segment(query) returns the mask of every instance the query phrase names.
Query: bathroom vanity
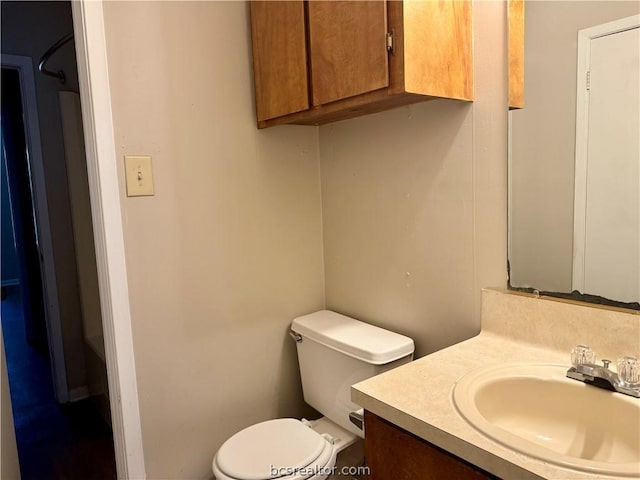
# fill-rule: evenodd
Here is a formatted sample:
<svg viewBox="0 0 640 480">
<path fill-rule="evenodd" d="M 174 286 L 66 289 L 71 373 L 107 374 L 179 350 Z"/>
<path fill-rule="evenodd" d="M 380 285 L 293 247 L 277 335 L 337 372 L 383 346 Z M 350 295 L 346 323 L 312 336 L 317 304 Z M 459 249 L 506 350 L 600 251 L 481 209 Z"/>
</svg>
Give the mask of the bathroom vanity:
<svg viewBox="0 0 640 480">
<path fill-rule="evenodd" d="M 570 351 L 576 344 L 588 344 L 595 350 L 599 359 L 636 355 L 640 350 L 640 313 L 628 310 L 612 309 L 499 290 L 483 290 L 482 331 L 475 337 L 353 386 L 352 399 L 366 409 L 365 430 L 365 448 L 372 479 L 397 478 L 450 478 L 471 479 L 494 478 L 525 480 L 530 479 L 550 479 L 563 480 L 605 478 L 640 478 L 640 453 L 632 452 L 639 438 L 631 438 L 631 452 L 623 452 L 622 468 L 626 473 L 612 473 L 618 466 L 603 461 L 598 465 L 577 455 L 556 454 L 542 447 L 533 454 L 526 453 L 509 436 L 496 440 L 466 419 L 454 399 L 456 393 L 460 401 L 462 380 L 477 373 L 516 369 L 520 366 L 533 366 L 544 372 L 549 368 L 550 379 L 541 378 L 544 388 L 554 382 L 562 385 L 559 396 L 568 391 L 573 403 L 582 395 L 595 393 L 601 397 L 600 408 L 607 410 L 611 401 L 612 411 L 625 417 L 621 425 L 640 425 L 640 399 L 606 391 L 565 377 L 565 372 L 571 366 Z M 515 382 L 510 390 L 514 395 L 498 395 L 489 402 L 498 410 L 514 407 L 528 399 L 536 403 L 544 397 L 525 391 L 526 385 Z M 577 424 L 576 437 L 589 434 L 589 429 Z M 537 453 L 551 452 L 551 459 L 540 458 Z M 526 372 L 511 376 L 531 378 L 535 376 Z M 610 423 L 616 416 L 598 415 Z M 629 410 L 620 414 L 619 401 Z M 611 464 L 611 472 L 597 471 L 599 466 L 607 470 Z"/>
<path fill-rule="evenodd" d="M 423 480 L 436 480 L 446 478 L 454 478 L 458 480 L 476 480 L 495 479 L 496 477 L 463 460 L 366 410 L 365 417 L 366 438 L 365 443 L 365 456 L 373 478 L 404 480 L 413 480 L 419 478 Z"/>
</svg>

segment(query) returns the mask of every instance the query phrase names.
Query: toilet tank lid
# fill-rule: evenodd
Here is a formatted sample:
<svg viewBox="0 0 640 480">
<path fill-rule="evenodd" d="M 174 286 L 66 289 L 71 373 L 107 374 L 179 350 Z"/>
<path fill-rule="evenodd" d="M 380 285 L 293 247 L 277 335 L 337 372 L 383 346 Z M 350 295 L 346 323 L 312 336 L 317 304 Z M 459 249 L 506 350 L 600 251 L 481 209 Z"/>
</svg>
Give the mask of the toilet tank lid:
<svg viewBox="0 0 640 480">
<path fill-rule="evenodd" d="M 296 318 L 293 320 L 291 329 L 302 336 L 371 364 L 382 365 L 403 358 L 413 353 L 415 344 L 411 338 L 354 319 L 329 310 L 323 310 Z"/>
</svg>

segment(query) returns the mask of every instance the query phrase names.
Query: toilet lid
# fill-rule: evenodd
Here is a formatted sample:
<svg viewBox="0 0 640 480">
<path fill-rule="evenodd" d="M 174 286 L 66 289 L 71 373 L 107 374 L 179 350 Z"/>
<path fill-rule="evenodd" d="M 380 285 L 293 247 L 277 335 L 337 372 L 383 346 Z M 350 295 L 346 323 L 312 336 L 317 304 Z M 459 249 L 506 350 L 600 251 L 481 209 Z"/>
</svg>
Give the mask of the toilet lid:
<svg viewBox="0 0 640 480">
<path fill-rule="evenodd" d="M 319 457 L 328 444 L 326 439 L 296 419 L 285 418 L 267 421 L 253 425 L 239 432 L 226 441 L 219 450 L 216 456 L 216 464 L 224 474 L 240 480 L 264 480 L 294 474 L 295 470 L 306 467 Z"/>
</svg>

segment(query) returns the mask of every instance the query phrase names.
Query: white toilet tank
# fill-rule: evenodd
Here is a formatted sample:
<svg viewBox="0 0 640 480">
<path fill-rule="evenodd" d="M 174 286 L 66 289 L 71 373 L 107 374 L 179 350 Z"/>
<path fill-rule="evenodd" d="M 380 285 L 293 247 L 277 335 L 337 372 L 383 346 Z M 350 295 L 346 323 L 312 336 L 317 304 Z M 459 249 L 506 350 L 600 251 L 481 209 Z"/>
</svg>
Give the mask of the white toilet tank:
<svg viewBox="0 0 640 480">
<path fill-rule="evenodd" d="M 293 319 L 291 330 L 297 338 L 297 350 L 305 402 L 313 407 L 335 423 L 361 437 L 363 433 L 350 422 L 348 414 L 362 408 L 350 401 L 350 387 L 354 384 L 413 360 L 414 343 L 411 338 L 380 328 L 328 310 L 324 310 Z"/>
</svg>

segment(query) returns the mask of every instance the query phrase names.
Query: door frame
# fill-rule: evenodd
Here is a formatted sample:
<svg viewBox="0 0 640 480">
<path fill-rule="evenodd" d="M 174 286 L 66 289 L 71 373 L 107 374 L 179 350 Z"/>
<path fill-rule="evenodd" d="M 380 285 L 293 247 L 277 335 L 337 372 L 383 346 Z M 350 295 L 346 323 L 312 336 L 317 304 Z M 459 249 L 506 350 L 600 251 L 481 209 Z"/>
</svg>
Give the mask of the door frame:
<svg viewBox="0 0 640 480">
<path fill-rule="evenodd" d="M 63 403 L 70 401 L 66 373 L 61 320 L 58 299 L 57 284 L 50 224 L 47 201 L 47 193 L 40 135 L 37 101 L 35 84 L 33 59 L 29 56 L 1 54 L 1 67 L 16 70 L 19 76 L 26 143 L 28 151 L 28 160 L 31 173 L 33 204 L 36 220 L 36 228 L 40 258 L 45 318 L 49 347 L 49 352 L 55 396 L 58 402 Z"/>
<path fill-rule="evenodd" d="M 109 83 L 104 18 L 102 1 L 81 0 L 72 2 L 72 10 L 85 142 L 89 186 L 103 326 L 114 444 L 118 479 L 146 479 L 135 366 L 121 208 L 116 149 Z"/>
<path fill-rule="evenodd" d="M 576 132 L 575 155 L 574 221 L 572 289 L 584 293 L 586 221 L 588 138 L 589 94 L 586 87 L 587 73 L 590 67 L 590 54 L 591 40 L 640 27 L 640 14 L 638 14 L 577 31 L 578 33 L 576 91 Z"/>
</svg>

